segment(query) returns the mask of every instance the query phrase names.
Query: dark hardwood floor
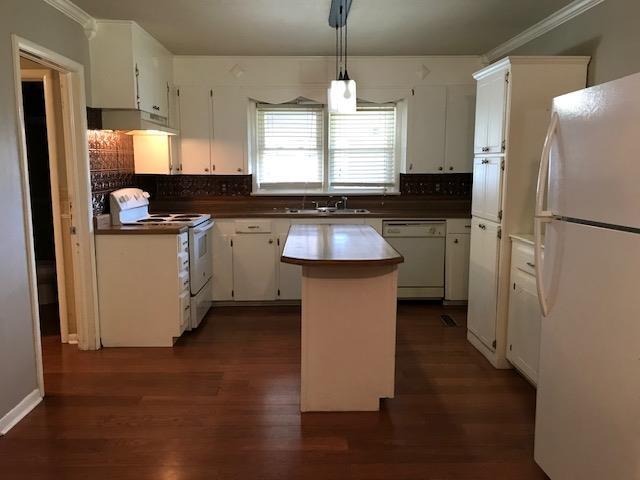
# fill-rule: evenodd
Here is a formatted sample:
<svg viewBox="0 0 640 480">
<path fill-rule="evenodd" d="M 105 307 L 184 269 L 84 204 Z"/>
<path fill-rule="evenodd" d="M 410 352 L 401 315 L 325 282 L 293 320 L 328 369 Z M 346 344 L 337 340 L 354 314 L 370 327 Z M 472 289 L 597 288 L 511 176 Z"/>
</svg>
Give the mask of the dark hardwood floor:
<svg viewBox="0 0 640 480">
<path fill-rule="evenodd" d="M 398 318 L 396 398 L 383 401 L 380 413 L 299 413 L 299 309 L 295 307 L 249 307 L 219 308 L 211 313 L 198 331 L 185 335 L 174 348 L 150 348 L 106 349 L 96 352 L 80 352 L 73 346 L 59 344 L 54 336 L 43 339 L 47 399 L 0 441 L 0 479 L 156 479 L 160 480 L 211 479 L 307 479 L 522 480 L 547 478 L 533 462 L 534 389 L 513 371 L 496 371 L 465 340 L 464 309 L 421 304 L 400 304 Z M 447 328 L 439 318 L 446 312 L 461 325 Z"/>
</svg>

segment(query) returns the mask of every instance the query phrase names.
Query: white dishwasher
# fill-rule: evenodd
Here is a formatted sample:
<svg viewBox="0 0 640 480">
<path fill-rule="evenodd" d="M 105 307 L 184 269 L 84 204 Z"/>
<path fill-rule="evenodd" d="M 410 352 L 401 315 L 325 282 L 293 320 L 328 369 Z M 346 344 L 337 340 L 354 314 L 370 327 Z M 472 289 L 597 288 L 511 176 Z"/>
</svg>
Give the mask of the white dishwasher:
<svg viewBox="0 0 640 480">
<path fill-rule="evenodd" d="M 383 222 L 383 238 L 405 257 L 404 263 L 399 265 L 398 286 L 398 298 L 444 298 L 444 279 L 446 223 L 442 221 L 410 220 L 391 220 Z"/>
</svg>

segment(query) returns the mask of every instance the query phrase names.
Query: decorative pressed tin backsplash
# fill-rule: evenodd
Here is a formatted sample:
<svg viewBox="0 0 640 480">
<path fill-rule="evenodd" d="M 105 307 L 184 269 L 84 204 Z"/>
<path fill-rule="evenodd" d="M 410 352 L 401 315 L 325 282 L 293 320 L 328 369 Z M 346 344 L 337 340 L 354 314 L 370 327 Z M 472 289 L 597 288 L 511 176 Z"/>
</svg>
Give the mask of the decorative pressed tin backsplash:
<svg viewBox="0 0 640 480">
<path fill-rule="evenodd" d="M 402 195 L 415 195 L 434 196 L 462 198 L 470 198 L 472 185 L 472 173 L 460 173 L 456 174 L 400 174 L 400 190 Z"/>
<path fill-rule="evenodd" d="M 162 175 L 136 175 L 136 181 L 137 185 L 151 194 L 152 198 L 161 199 L 188 199 L 218 196 L 250 196 L 252 188 L 252 175 L 176 175 L 172 176 Z"/>
<path fill-rule="evenodd" d="M 109 193 L 120 188 L 135 186 L 133 141 L 131 136 L 118 132 L 99 130 L 89 130 L 88 134 L 93 215 L 109 212 Z"/>
</svg>

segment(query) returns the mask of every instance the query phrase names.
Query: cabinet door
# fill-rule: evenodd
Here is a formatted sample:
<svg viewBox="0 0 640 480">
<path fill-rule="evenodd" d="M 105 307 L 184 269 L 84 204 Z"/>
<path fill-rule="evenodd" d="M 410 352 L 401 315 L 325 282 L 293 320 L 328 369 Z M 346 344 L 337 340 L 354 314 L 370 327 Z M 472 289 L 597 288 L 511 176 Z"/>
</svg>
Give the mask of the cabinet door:
<svg viewBox="0 0 640 480">
<path fill-rule="evenodd" d="M 233 271 L 234 299 L 240 301 L 260 301 L 276 299 L 276 265 L 275 261 L 276 249 L 275 236 L 270 234 L 240 234 L 233 236 Z"/>
<path fill-rule="evenodd" d="M 535 277 L 518 269 L 513 269 L 511 275 L 511 286 L 509 298 L 508 337 L 509 345 L 507 351 L 507 357 L 533 384 L 537 383 L 540 339 L 541 315 L 536 290 Z"/>
<path fill-rule="evenodd" d="M 231 236 L 223 233 L 219 231 L 218 225 L 215 225 L 213 235 L 211 235 L 212 246 L 211 250 L 212 252 L 213 272 L 212 279 L 213 301 L 229 301 L 233 300 L 233 251 L 231 245 Z"/>
<path fill-rule="evenodd" d="M 187 174 L 205 174 L 210 173 L 211 165 L 211 124 L 212 120 L 211 99 L 211 88 L 187 86 L 179 88 L 179 95 L 178 99 L 180 120 L 180 150 L 181 172 Z"/>
<path fill-rule="evenodd" d="M 503 159 L 500 157 L 488 157 L 485 166 L 484 182 L 485 184 L 484 188 L 483 217 L 496 222 L 501 221 L 502 211 L 501 203 L 502 197 L 502 163 Z"/>
<path fill-rule="evenodd" d="M 447 234 L 446 240 L 445 291 L 445 299 L 453 301 L 462 301 L 467 300 L 468 296 L 469 274 L 470 234 Z"/>
<path fill-rule="evenodd" d="M 505 116 L 505 112 L 507 91 L 506 72 L 501 71 L 487 78 L 484 87 L 487 91 L 488 95 L 487 118 L 487 142 L 486 146 L 489 153 L 500 153 L 503 151 L 502 147 L 504 138 Z"/>
<path fill-rule="evenodd" d="M 507 96 L 507 85 L 506 76 L 507 72 L 503 70 L 488 76 L 478 81 L 477 89 L 476 118 L 474 148 L 474 153 L 500 153 L 503 151 L 502 146 L 504 138 L 505 111 Z"/>
<path fill-rule="evenodd" d="M 414 89 L 414 94 L 410 98 L 408 103 L 407 148 L 407 173 L 441 173 L 444 169 L 445 130 L 446 118 L 446 87 L 420 86 Z"/>
<path fill-rule="evenodd" d="M 472 215 L 476 217 L 484 217 L 485 201 L 485 188 L 486 184 L 485 180 L 486 174 L 486 167 L 487 159 L 483 157 L 475 157 L 473 161 L 473 172 L 472 195 Z"/>
<path fill-rule="evenodd" d="M 280 234 L 277 239 L 278 248 L 276 261 L 278 266 L 278 285 L 279 299 L 286 300 L 299 300 L 301 297 L 301 275 L 302 267 L 298 265 L 287 264 L 280 261 L 286 240 L 288 234 Z"/>
<path fill-rule="evenodd" d="M 490 349 L 495 349 L 494 345 L 496 328 L 497 308 L 498 268 L 499 240 L 498 236 L 499 224 L 474 217 L 472 221 L 470 253 L 468 315 L 467 325 L 469 330 L 473 333 Z"/>
<path fill-rule="evenodd" d="M 467 173 L 472 171 L 473 155 L 475 99 L 475 86 L 455 86 L 447 88 L 446 119 L 445 154 L 445 172 L 454 173 Z"/>
<path fill-rule="evenodd" d="M 247 141 L 247 111 L 248 105 L 246 95 L 237 87 L 226 86 L 217 88 L 213 91 L 212 103 L 211 154 L 211 172 L 215 174 L 236 175 L 247 173 L 244 165 L 245 151 L 244 147 Z"/>
<path fill-rule="evenodd" d="M 172 62 L 171 55 L 163 46 L 147 33 L 138 27 L 133 27 L 133 50 L 134 59 L 137 69 L 137 81 L 140 109 L 166 118 L 168 114 L 168 107 L 167 86 L 172 76 Z"/>
</svg>

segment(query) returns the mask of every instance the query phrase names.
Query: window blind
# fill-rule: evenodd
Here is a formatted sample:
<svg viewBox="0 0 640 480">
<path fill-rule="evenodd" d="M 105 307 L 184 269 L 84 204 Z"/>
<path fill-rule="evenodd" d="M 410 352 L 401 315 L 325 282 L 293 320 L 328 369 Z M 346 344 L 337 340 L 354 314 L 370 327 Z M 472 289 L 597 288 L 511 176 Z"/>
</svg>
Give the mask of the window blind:
<svg viewBox="0 0 640 480">
<path fill-rule="evenodd" d="M 256 109 L 257 113 L 256 134 L 257 180 L 260 188 L 281 188 L 306 186 L 320 188 L 323 182 L 323 106 L 293 105 L 265 105 L 259 104 Z"/>
<path fill-rule="evenodd" d="M 331 188 L 350 187 L 359 187 L 370 188 L 391 186 L 395 185 L 396 169 L 396 106 L 380 106 L 376 107 L 359 107 L 355 114 L 331 114 L 329 120 L 329 183 Z"/>
</svg>

